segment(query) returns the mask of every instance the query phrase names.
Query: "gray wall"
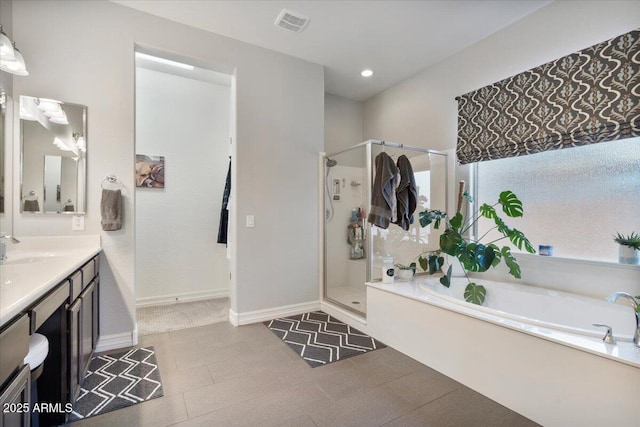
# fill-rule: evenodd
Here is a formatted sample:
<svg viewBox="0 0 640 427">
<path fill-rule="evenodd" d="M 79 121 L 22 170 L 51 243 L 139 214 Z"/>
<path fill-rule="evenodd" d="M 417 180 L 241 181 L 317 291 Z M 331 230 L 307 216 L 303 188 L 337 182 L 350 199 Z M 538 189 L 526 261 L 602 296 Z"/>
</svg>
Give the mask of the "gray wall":
<svg viewBox="0 0 640 427">
<path fill-rule="evenodd" d="M 88 204 L 85 234 L 101 234 L 105 257 L 101 266 L 104 335 L 125 334 L 133 330 L 135 310 L 134 252 L 134 48 L 136 44 L 178 54 L 219 71 L 235 73 L 237 133 L 234 161 L 234 222 L 243 226 L 232 230 L 233 246 L 232 309 L 240 313 L 317 300 L 318 254 L 318 234 L 315 225 L 318 221 L 317 153 L 323 149 L 323 116 L 324 94 L 323 68 L 315 64 L 141 13 L 107 1 L 22 1 L 13 3 L 14 32 L 28 65 L 31 76 L 15 82 L 14 93 L 60 99 L 88 105 Z M 99 224 L 100 182 L 112 172 L 125 183 L 124 227 L 118 232 L 102 232 Z M 34 218 L 18 214 L 15 223 L 15 235 L 71 235 L 71 218 L 55 216 Z M 256 214 L 255 228 L 244 228 L 246 214 Z"/>
</svg>

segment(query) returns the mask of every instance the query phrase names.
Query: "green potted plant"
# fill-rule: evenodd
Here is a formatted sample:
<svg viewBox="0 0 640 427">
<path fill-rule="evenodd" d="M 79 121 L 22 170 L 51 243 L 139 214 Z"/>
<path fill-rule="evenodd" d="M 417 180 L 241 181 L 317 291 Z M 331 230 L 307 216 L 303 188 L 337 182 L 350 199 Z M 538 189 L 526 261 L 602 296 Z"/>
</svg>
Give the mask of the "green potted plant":
<svg viewBox="0 0 640 427">
<path fill-rule="evenodd" d="M 506 238 L 519 249 L 535 254 L 535 250 L 525 235 L 520 231 L 507 225 L 497 212 L 496 207 L 500 205 L 503 213 L 513 218 L 523 216 L 523 204 L 512 191 L 505 191 L 501 192 L 498 200 L 494 205 L 483 204 L 466 219 L 461 211 L 463 198 L 473 205 L 473 199 L 464 189 L 464 181 L 460 181 L 457 212 L 452 218 L 445 212 L 429 209 L 419 213 L 420 226 L 425 227 L 432 223 L 437 230 L 444 221 L 445 229 L 439 240 L 440 251 L 428 253 L 426 257 L 420 256 L 420 267 L 431 274 L 442 270 L 445 260 L 441 253 L 447 254 L 458 260 L 461 265 L 468 284 L 465 289 L 464 295 L 465 301 L 480 305 L 484 302 L 486 295 L 486 288 L 472 281 L 469 277 L 468 272 L 478 273 L 483 272 L 498 265 L 503 259 L 509 269 L 509 273 L 516 278 L 521 279 L 521 269 L 509 246 L 498 247 L 497 243 Z M 480 218 L 486 218 L 493 221 L 494 225 L 490 231 L 495 229 L 501 234 L 499 238 L 483 243 L 488 232 L 478 238 L 469 237 L 469 233 Z M 451 283 L 452 266 L 450 264 L 446 273 L 439 279 L 442 285 L 449 287 Z"/>
<path fill-rule="evenodd" d="M 619 248 L 618 257 L 619 263 L 629 264 L 633 264 L 637 265 L 640 264 L 640 235 L 634 232 L 626 236 L 619 233 L 614 237 L 614 241 L 619 244 Z"/>
</svg>

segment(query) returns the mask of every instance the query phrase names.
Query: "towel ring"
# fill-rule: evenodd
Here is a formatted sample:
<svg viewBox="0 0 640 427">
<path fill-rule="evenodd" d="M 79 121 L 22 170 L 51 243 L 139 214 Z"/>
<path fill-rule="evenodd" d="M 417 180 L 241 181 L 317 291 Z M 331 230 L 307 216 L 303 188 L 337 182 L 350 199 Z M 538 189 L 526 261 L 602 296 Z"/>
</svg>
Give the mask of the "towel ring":
<svg viewBox="0 0 640 427">
<path fill-rule="evenodd" d="M 101 188 L 106 190 L 105 186 L 105 182 L 109 183 L 110 184 L 114 184 L 118 186 L 118 188 L 123 188 L 124 186 L 120 180 L 118 179 L 116 175 L 107 175 L 103 180 L 101 184 Z"/>
</svg>

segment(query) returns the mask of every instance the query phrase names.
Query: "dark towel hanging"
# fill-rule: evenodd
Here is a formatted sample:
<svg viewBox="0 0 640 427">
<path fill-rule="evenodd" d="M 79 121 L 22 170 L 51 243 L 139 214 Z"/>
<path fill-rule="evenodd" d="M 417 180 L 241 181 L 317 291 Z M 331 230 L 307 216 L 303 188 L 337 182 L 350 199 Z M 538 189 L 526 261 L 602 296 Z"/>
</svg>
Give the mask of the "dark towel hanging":
<svg viewBox="0 0 640 427">
<path fill-rule="evenodd" d="M 400 172 L 401 181 L 396 191 L 397 201 L 397 220 L 395 223 L 401 226 L 405 231 L 409 230 L 410 226 L 414 221 L 414 215 L 417 205 L 418 194 L 416 186 L 414 174 L 410 161 L 406 155 L 401 155 L 397 161 L 397 166 Z"/>
<path fill-rule="evenodd" d="M 223 244 L 227 244 L 228 240 L 228 204 L 231 188 L 231 160 L 230 158 L 228 170 L 226 178 L 221 210 L 220 217 L 219 230 L 218 232 L 217 243 Z"/>
</svg>

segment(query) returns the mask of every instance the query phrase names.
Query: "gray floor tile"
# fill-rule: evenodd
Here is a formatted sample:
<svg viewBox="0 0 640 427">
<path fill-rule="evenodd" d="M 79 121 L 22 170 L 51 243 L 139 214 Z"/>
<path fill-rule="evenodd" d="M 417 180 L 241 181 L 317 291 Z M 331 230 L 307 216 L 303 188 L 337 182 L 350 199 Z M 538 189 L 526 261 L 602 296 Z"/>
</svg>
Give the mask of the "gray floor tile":
<svg viewBox="0 0 640 427">
<path fill-rule="evenodd" d="M 173 425 L 170 427 L 231 427 L 233 426 L 223 410 L 217 410 L 219 411 L 210 412 L 206 414 L 183 421 Z"/>
<path fill-rule="evenodd" d="M 181 421 L 187 420 L 187 414 L 182 394 L 170 396 L 166 396 L 140 403 L 121 409 L 75 422 L 70 426 L 77 427 L 96 427 L 100 426 L 111 427 L 117 426 L 156 427 L 162 427 L 171 425 Z"/>
<path fill-rule="evenodd" d="M 190 391 L 213 384 L 213 381 L 207 370 L 199 367 L 186 370 L 161 370 L 161 377 L 165 396 Z"/>
<path fill-rule="evenodd" d="M 411 373 L 385 384 L 385 386 L 409 401 L 416 404 L 421 405 L 436 399 L 461 387 L 461 384 L 442 374 L 425 366 L 418 371 Z"/>
<path fill-rule="evenodd" d="M 232 379 L 186 392 L 184 392 L 184 399 L 189 417 L 192 418 L 230 406 L 238 403 L 243 402 L 263 396 L 269 393 L 275 393 L 283 388 L 277 377 L 271 373 L 261 373 Z"/>
<path fill-rule="evenodd" d="M 314 410 L 311 415 L 314 422 L 319 426 L 331 426 L 342 427 L 353 426 L 372 427 L 381 425 L 413 410 L 418 405 L 415 405 L 386 388 L 378 387 L 366 393 L 357 394 L 353 396 L 339 401 L 324 410 Z"/>
<path fill-rule="evenodd" d="M 321 410 L 333 405 L 333 401 L 327 396 L 315 385 L 296 387 L 289 387 L 276 392 L 267 394 L 259 398 L 228 407 L 224 411 L 235 427 L 250 427 L 259 426 L 263 427 L 272 426 L 287 422 L 293 422 L 292 419 L 300 417 L 314 410 Z"/>
</svg>

